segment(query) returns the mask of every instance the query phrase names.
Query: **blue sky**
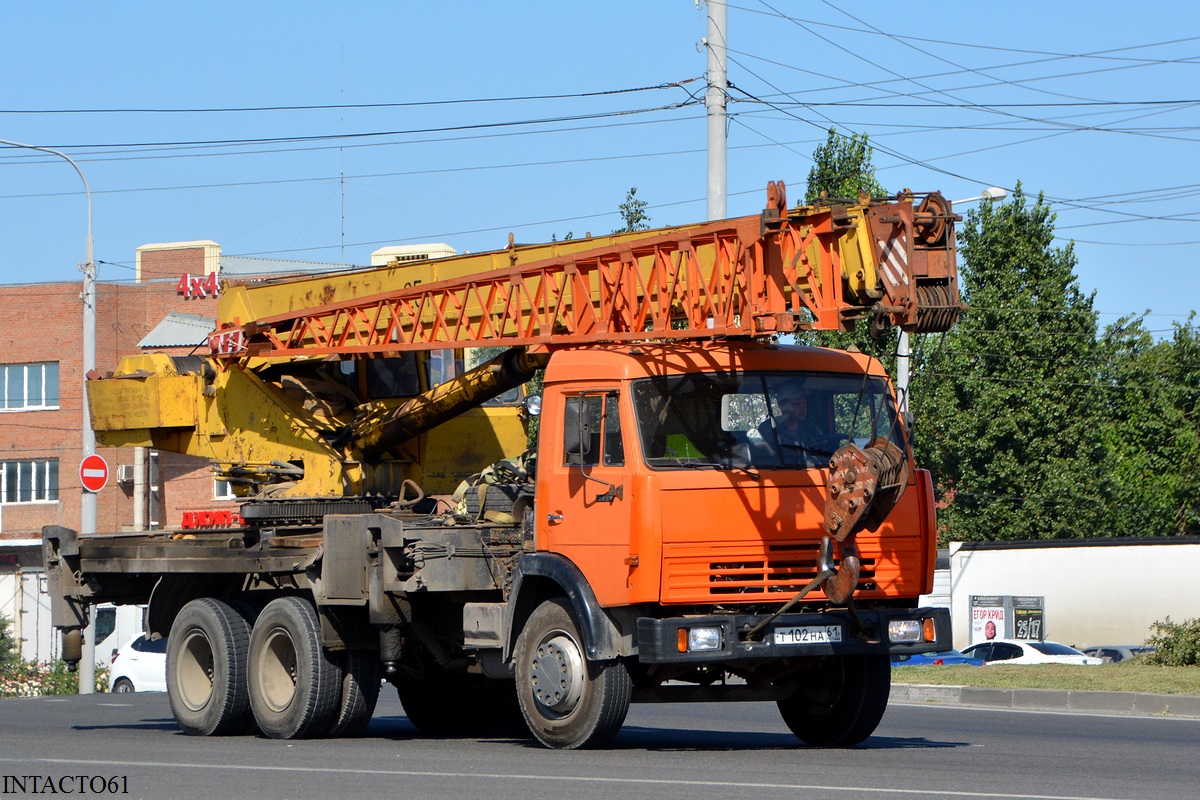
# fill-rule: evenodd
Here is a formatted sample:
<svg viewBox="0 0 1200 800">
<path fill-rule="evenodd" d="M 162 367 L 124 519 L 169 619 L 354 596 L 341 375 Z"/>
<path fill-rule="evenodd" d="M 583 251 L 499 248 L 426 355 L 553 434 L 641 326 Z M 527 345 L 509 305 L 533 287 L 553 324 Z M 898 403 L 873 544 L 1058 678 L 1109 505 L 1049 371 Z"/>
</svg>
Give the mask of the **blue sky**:
<svg viewBox="0 0 1200 800">
<path fill-rule="evenodd" d="M 636 186 L 655 225 L 698 221 L 706 215 L 704 91 L 706 7 L 687 0 L 612 0 L 608 2 L 232 3 L 203 4 L 91 2 L 5 4 L 0 138 L 62 149 L 78 161 L 93 191 L 95 249 L 101 280 L 131 280 L 135 247 L 152 242 L 212 239 L 228 254 L 367 264 L 371 251 L 386 244 L 443 241 L 462 251 L 502 248 L 510 231 L 523 242 L 614 230 L 625 191 Z M 1061 241 L 1075 240 L 1081 287 L 1095 293 L 1102 324 L 1151 309 L 1147 327 L 1165 332 L 1200 304 L 1200 9 L 1192 2 L 959 3 L 934 6 L 738 0 L 729 7 L 729 215 L 757 213 L 768 180 L 785 179 L 796 202 L 826 128 L 870 134 L 879 178 L 887 189 L 941 190 L 951 199 L 971 198 L 990 185 L 1044 192 L 1055 204 Z M 80 180 L 61 159 L 0 147 L 0 283 L 75 280 L 84 254 L 85 208 Z"/>
</svg>

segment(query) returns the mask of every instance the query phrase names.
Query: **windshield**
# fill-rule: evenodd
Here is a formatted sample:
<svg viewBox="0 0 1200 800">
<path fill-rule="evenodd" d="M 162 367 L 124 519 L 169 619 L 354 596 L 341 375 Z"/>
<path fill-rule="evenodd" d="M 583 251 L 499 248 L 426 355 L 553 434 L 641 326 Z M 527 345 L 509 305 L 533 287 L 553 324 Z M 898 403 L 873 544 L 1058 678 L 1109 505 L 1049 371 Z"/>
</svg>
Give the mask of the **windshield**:
<svg viewBox="0 0 1200 800">
<path fill-rule="evenodd" d="M 701 467 L 705 466 L 762 469 L 827 467 L 831 454 L 850 440 L 863 447 L 878 437 L 888 437 L 903 449 L 904 445 L 888 385 L 883 378 L 824 373 L 756 372 L 752 373 L 701 373 L 645 379 L 633 383 L 632 394 L 643 457 L 651 468 Z"/>
</svg>

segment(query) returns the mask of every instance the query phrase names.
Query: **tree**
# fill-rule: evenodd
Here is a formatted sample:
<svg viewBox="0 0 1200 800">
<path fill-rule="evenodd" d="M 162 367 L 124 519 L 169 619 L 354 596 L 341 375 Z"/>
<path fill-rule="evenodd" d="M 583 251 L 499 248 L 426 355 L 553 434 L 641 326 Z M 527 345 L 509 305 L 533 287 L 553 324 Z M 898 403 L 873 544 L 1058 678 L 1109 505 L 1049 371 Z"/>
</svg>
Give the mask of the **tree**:
<svg viewBox="0 0 1200 800">
<path fill-rule="evenodd" d="M 877 180 L 872 162 L 873 149 L 868 145 L 868 136 L 855 134 L 847 137 L 830 127 L 825 145 L 818 146 L 813 156 L 814 165 L 809 172 L 805 203 L 811 205 L 824 193 L 828 197 L 855 201 L 862 192 L 872 197 L 884 197 L 887 193 Z"/>
<path fill-rule="evenodd" d="M 1112 495 L 1103 425 L 1106 393 L 1097 381 L 1097 326 L 1092 297 L 1079 292 L 1073 246 L 1054 247 L 1054 215 L 1041 196 L 1031 205 L 1019 184 L 1008 203 L 997 207 L 988 201 L 969 213 L 960 233 L 960 279 L 970 309 L 946 337 L 935 360 L 927 341 L 914 379 L 911 406 L 918 418 L 918 462 L 931 468 L 946 506 L 941 516 L 943 538 L 962 540 L 1042 539 L 1112 535 L 1108 506 Z"/>
<path fill-rule="evenodd" d="M 873 197 L 884 197 L 887 193 L 875 177 L 875 169 L 871 161 L 872 151 L 864 134 L 861 139 L 856 134 L 848 138 L 830 128 L 825 144 L 817 147 L 813 155 L 814 166 L 809 172 L 806 190 L 806 203 L 811 205 L 824 193 L 826 197 L 856 201 L 861 191 Z M 800 343 L 839 349 L 854 348 L 880 357 L 889 371 L 894 369 L 898 333 L 894 330 L 889 330 L 875 340 L 869 334 L 869 320 L 860 320 L 850 332 L 821 332 L 801 334 L 796 339 Z"/>
<path fill-rule="evenodd" d="M 8 673 L 20 663 L 20 650 L 17 642 L 11 631 L 11 621 L 6 617 L 0 614 L 0 673 Z"/>
<path fill-rule="evenodd" d="M 650 217 L 646 212 L 647 202 L 636 198 L 637 187 L 633 187 L 628 192 L 624 202 L 619 205 L 619 212 L 624 223 L 623 227 L 613 231 L 613 233 L 623 233 L 640 231 L 649 229 Z"/>
<path fill-rule="evenodd" d="M 1200 479 L 1193 468 L 1200 458 L 1200 422 L 1195 413 L 1200 395 L 1200 335 L 1191 316 L 1185 324 L 1176 324 L 1172 340 L 1157 341 L 1144 329 L 1141 317 L 1125 317 L 1107 328 L 1101 341 L 1101 383 L 1108 388 L 1105 439 L 1113 475 L 1114 499 L 1112 506 L 1115 532 L 1122 535 L 1200 534 Z"/>
</svg>

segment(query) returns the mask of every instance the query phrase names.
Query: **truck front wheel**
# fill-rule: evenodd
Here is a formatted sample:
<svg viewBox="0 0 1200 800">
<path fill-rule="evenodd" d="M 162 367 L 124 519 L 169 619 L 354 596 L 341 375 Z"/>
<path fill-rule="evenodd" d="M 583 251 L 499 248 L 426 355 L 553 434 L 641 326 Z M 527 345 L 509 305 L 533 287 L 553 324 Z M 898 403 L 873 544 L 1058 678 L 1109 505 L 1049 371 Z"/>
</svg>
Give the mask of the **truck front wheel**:
<svg viewBox="0 0 1200 800">
<path fill-rule="evenodd" d="M 184 734 L 205 736 L 241 733 L 248 728 L 251 718 L 246 676 L 250 627 L 242 615 L 224 602 L 211 598 L 200 598 L 189 602 L 183 607 L 173 623 L 168 641 L 167 658 L 167 691 L 172 712 Z"/>
<path fill-rule="evenodd" d="M 283 597 L 268 603 L 256 620 L 250 637 L 249 656 L 249 685 L 250 703 L 261 731 L 268 737 L 278 739 L 308 738 L 326 735 L 336 726 L 342 703 L 343 669 L 322 646 L 318 618 L 313 605 L 300 597 Z"/>
<path fill-rule="evenodd" d="M 883 717 L 889 697 L 891 675 L 889 658 L 885 655 L 829 657 L 815 665 L 804 668 L 799 674 L 801 682 L 793 696 L 777 702 L 783 719 L 795 735 L 807 744 L 825 747 L 847 747 L 860 743 L 872 734 Z"/>
<path fill-rule="evenodd" d="M 622 726 L 630 705 L 632 682 L 626 667 L 621 662 L 593 663 L 587 662 L 581 635 L 565 600 L 555 599 L 542 603 L 530 616 L 519 638 L 516 653 L 516 689 L 522 713 L 531 732 L 545 746 L 558 749 L 572 749 L 600 746 L 612 739 Z"/>
</svg>

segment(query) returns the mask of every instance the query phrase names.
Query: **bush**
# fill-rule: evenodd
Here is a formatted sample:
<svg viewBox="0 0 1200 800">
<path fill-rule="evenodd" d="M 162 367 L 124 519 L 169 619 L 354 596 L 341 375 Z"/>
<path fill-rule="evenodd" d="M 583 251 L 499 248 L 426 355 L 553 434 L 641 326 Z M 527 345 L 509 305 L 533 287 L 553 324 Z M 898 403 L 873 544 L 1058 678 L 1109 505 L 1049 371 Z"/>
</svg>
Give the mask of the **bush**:
<svg viewBox="0 0 1200 800">
<path fill-rule="evenodd" d="M 1144 657 L 1148 663 L 1164 666 L 1200 666 L 1200 618 L 1186 620 L 1182 623 L 1173 623 L 1169 616 L 1165 620 L 1154 622 L 1151 627 L 1152 634 L 1146 643 L 1158 649 Z"/>
<path fill-rule="evenodd" d="M 23 697 L 78 694 L 78 672 L 69 672 L 64 661 L 59 659 L 54 661 L 40 663 L 17 660 L 15 664 L 4 669 L 0 675 L 0 697 Z M 97 664 L 94 691 L 98 693 L 107 692 L 109 668 Z"/>
</svg>

